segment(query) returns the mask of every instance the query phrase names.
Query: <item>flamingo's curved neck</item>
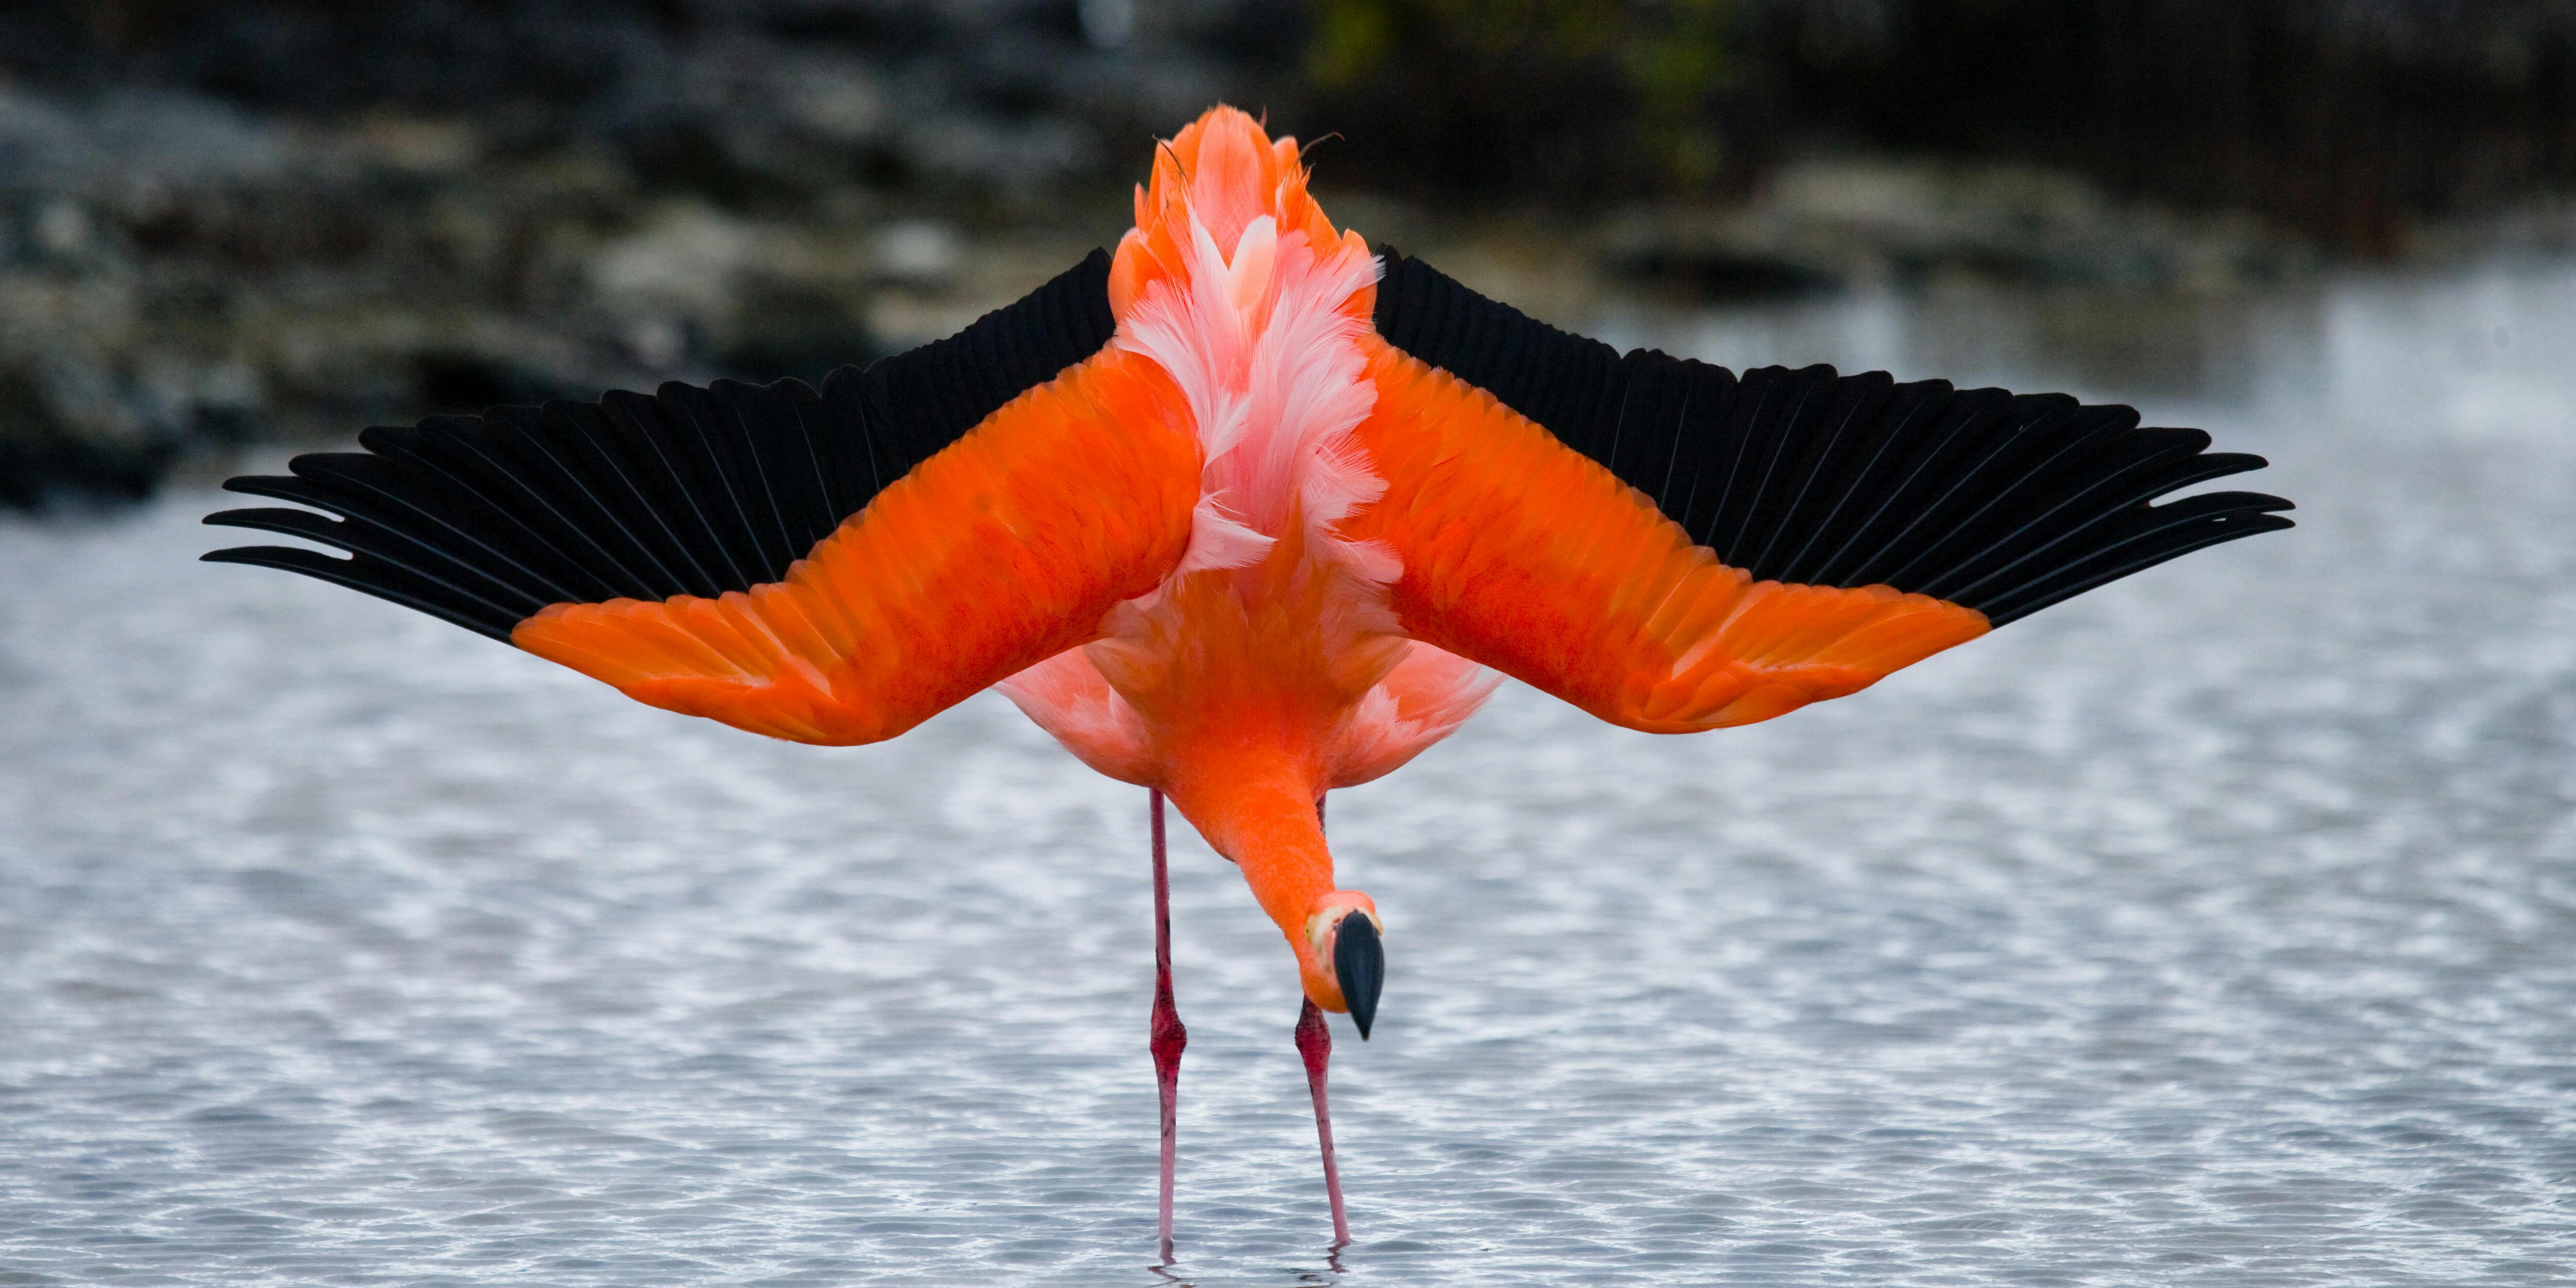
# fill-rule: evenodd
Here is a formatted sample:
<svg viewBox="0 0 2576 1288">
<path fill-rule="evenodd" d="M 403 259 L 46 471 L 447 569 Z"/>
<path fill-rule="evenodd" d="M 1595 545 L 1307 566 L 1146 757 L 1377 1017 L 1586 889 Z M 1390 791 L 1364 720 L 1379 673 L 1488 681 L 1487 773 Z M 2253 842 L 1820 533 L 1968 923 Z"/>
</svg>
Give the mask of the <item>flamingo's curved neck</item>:
<svg viewBox="0 0 2576 1288">
<path fill-rule="evenodd" d="M 1315 959 L 1305 933 L 1305 922 L 1322 898 L 1335 889 L 1333 864 L 1316 806 L 1325 784 L 1296 757 L 1247 751 L 1206 756 L 1184 770 L 1166 789 L 1172 802 L 1217 851 L 1238 865 L 1257 900 L 1296 951 L 1307 994 L 1332 1009 L 1339 1010 L 1340 994 L 1328 964 Z"/>
</svg>

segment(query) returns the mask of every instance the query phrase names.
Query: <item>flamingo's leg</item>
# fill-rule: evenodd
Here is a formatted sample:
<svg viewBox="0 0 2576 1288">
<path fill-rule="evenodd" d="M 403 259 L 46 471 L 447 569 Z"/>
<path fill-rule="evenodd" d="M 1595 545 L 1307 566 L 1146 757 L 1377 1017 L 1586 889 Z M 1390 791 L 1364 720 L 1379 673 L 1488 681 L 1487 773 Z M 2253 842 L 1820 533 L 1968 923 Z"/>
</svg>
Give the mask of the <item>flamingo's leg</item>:
<svg viewBox="0 0 2576 1288">
<path fill-rule="evenodd" d="M 1158 1227 L 1160 1254 L 1166 1264 L 1173 1260 L 1173 1225 L 1176 1153 L 1177 1072 L 1188 1034 L 1175 1008 L 1171 974 L 1168 879 L 1164 799 L 1159 791 L 1149 792 L 1155 929 L 1156 982 L 1150 1029 L 1150 1046 L 1156 1069 L 1160 1107 L 1160 1150 Z"/>
<path fill-rule="evenodd" d="M 1310 999 L 1305 1000 L 1295 1031 L 1295 1041 L 1306 1068 L 1315 1111 L 1324 1177 L 1334 1229 L 1334 1245 L 1337 1249 L 1351 1242 L 1339 1180 L 1327 1100 L 1327 1067 L 1333 1043 L 1321 1009 Z"/>
</svg>

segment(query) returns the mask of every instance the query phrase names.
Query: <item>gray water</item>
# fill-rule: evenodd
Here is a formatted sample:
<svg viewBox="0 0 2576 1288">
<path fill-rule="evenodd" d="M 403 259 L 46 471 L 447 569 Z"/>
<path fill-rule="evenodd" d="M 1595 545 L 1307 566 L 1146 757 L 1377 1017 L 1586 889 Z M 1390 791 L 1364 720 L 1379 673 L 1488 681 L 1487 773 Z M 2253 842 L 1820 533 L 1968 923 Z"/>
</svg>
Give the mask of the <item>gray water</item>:
<svg viewBox="0 0 2576 1288">
<path fill-rule="evenodd" d="M 1179 827 L 1174 869 L 1179 998 L 1193 1038 L 1182 1078 L 1179 1280 L 1201 1284 L 2544 1284 L 2576 1272 L 2576 266 L 2510 263 L 2197 304 L 1957 293 L 1722 314 L 1621 314 L 1600 327 L 1738 362 L 1816 358 L 2124 399 L 2277 460 L 2256 484 L 2297 498 L 2299 530 L 2199 554 L 2070 603 L 1843 700 L 1761 726 L 1678 740 L 1616 731 L 1521 687 L 1411 769 L 1332 800 L 1344 882 L 1374 892 L 1389 922 L 1390 981 L 1374 1042 L 1340 1029 L 1335 1104 L 1357 1244 L 1330 1258 L 1285 952 L 1232 871 Z M 989 694 L 889 746 L 829 751 L 775 743 L 628 703 L 600 685 L 407 612 L 281 574 L 192 563 L 218 495 L 199 487 L 123 519 L 0 524 L 0 1284 L 1156 1283 L 1144 793 L 1092 776 Z"/>
</svg>

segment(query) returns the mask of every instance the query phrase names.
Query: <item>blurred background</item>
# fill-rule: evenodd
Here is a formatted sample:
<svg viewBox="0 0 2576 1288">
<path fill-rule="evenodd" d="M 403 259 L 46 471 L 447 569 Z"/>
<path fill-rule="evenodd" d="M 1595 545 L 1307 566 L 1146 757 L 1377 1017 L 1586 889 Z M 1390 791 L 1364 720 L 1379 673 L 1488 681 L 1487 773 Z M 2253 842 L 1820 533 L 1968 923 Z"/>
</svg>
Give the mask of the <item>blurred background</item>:
<svg viewBox="0 0 2576 1288">
<path fill-rule="evenodd" d="M 2549 0 L 1725 0 L 957 0 L 22 0 L 0 8 L 0 502 L 23 507 L 137 496 L 205 449 L 345 434 L 362 423 L 676 379 L 805 377 L 939 336 L 1116 236 L 1152 143 L 1220 99 L 1266 113 L 1274 129 L 1315 141 L 1319 186 L 1334 216 L 1564 325 L 1592 322 L 1603 298 L 1732 303 L 1975 281 L 2188 301 L 2278 286 L 2339 265 L 2454 256 L 2501 241 L 2555 248 L 2576 237 L 2576 7 Z"/>
</svg>

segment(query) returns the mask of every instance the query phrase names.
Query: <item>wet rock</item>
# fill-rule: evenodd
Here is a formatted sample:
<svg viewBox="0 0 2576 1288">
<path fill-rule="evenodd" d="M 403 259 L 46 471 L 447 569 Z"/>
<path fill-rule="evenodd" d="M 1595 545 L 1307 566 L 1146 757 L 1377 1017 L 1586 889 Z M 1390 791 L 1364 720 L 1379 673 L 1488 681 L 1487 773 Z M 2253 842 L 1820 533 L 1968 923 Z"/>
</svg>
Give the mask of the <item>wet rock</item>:
<svg viewBox="0 0 2576 1288">
<path fill-rule="evenodd" d="M 657 213 L 641 228 L 602 247 L 588 264 L 591 283 L 604 306 L 621 313 L 707 316 L 731 311 L 738 292 L 739 280 L 759 253 L 759 235 L 747 221 L 698 203 L 677 203 Z"/>
<path fill-rule="evenodd" d="M 886 225 L 875 234 L 872 250 L 876 269 L 886 279 L 914 286 L 937 285 L 954 279 L 965 253 L 962 239 L 954 226 L 930 220 L 903 220 Z"/>
<path fill-rule="evenodd" d="M 274 181 L 287 170 L 293 151 L 281 128 L 236 107 L 197 94 L 148 88 L 123 88 L 85 100 L 49 97 L 0 85 L 0 189 L 88 199 L 148 199 L 173 189 Z"/>
<path fill-rule="evenodd" d="M 611 322 L 627 357 L 641 368 L 765 381 L 791 375 L 818 382 L 832 367 L 880 355 L 862 318 L 874 286 L 890 281 L 933 290 L 953 282 L 962 253 L 959 235 L 946 225 L 908 220 L 883 227 L 750 220 L 700 203 L 684 201 L 663 206 L 632 233 L 601 246 L 588 263 L 592 313 Z"/>
<path fill-rule="evenodd" d="M 1609 225 L 1602 238 L 1604 263 L 1632 278 L 1704 298 L 1777 296 L 1855 285 L 1916 285 L 1942 279 L 2118 287 L 2147 291 L 2214 291 L 2278 279 L 2313 265 L 2305 249 L 2242 216 L 2185 215 L 2117 203 L 2077 175 L 2028 167 L 1940 162 L 1836 159 L 1788 164 L 1756 200 L 1743 206 L 1665 208 L 1634 213 Z"/>
<path fill-rule="evenodd" d="M 0 359 L 0 506 L 35 507 L 75 502 L 83 496 L 126 500 L 147 495 L 182 447 L 180 429 L 165 416 L 153 416 L 149 398 L 89 355 L 55 355 Z"/>
</svg>

